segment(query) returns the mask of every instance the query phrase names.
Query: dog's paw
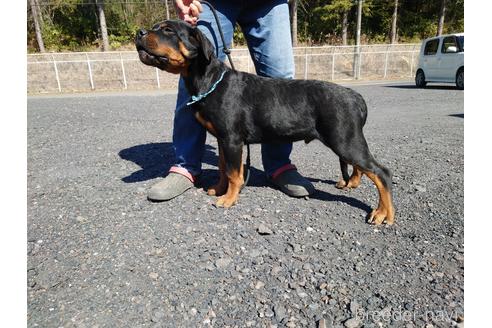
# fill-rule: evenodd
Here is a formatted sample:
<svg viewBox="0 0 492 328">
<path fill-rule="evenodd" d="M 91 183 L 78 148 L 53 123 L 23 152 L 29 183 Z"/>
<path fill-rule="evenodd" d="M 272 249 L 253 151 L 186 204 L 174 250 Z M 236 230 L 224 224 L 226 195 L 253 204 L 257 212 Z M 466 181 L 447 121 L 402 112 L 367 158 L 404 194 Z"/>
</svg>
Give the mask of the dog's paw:
<svg viewBox="0 0 492 328">
<path fill-rule="evenodd" d="M 210 196 L 220 196 L 224 195 L 227 191 L 227 185 L 221 185 L 220 183 L 218 184 L 217 184 L 208 188 L 207 193 Z"/>
<path fill-rule="evenodd" d="M 348 182 L 344 182 L 346 181 L 342 179 L 337 182 L 335 186 L 337 188 L 343 190 L 353 189 L 357 188 L 360 184 L 360 181 L 353 180 L 352 177 Z"/>
<path fill-rule="evenodd" d="M 347 185 L 347 182 L 346 184 L 345 180 L 342 179 L 340 180 L 336 183 L 335 187 L 339 189 L 346 189 Z"/>
<path fill-rule="evenodd" d="M 221 207 L 228 208 L 234 205 L 237 201 L 238 197 L 236 196 L 228 196 L 227 194 L 218 198 L 218 199 L 215 205 L 217 206 L 215 207 Z"/>
<path fill-rule="evenodd" d="M 347 182 L 346 188 L 354 189 L 358 187 L 360 184 L 360 179 L 356 180 L 351 178 L 350 180 L 349 178 L 348 184 Z"/>
<path fill-rule="evenodd" d="M 389 211 L 384 208 L 380 208 L 373 210 L 370 214 L 368 219 L 368 223 L 376 225 L 380 225 L 384 223 L 388 225 L 392 225 L 394 222 L 394 218 L 393 214 L 389 213 Z"/>
</svg>

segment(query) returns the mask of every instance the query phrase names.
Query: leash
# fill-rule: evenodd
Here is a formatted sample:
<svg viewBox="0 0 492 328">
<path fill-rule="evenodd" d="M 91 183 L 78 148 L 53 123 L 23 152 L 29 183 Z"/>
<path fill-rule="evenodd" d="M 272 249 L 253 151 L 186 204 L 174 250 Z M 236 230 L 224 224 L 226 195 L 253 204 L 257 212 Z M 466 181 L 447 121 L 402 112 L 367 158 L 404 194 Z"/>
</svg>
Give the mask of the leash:
<svg viewBox="0 0 492 328">
<path fill-rule="evenodd" d="M 231 56 L 231 52 L 229 48 L 227 48 L 224 35 L 221 26 L 218 16 L 215 9 L 209 2 L 200 0 L 200 3 L 208 6 L 211 10 L 214 16 L 216 22 L 223 46 L 223 51 L 226 55 L 231 66 L 232 70 L 236 70 L 232 61 Z M 250 157 L 250 146 L 247 142 L 246 146 L 247 148 L 247 154 L 245 168 L 244 173 L 245 171 L 244 178 L 244 183 L 241 190 L 248 184 L 250 176 L 250 166 L 251 162 Z"/>
</svg>

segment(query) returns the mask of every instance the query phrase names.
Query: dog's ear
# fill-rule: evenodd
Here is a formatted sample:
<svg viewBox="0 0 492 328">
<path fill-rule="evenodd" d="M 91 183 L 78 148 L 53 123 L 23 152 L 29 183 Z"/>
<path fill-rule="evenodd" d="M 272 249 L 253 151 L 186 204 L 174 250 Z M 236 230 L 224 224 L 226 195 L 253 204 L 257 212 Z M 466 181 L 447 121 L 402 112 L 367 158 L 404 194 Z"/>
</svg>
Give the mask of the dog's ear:
<svg viewBox="0 0 492 328">
<path fill-rule="evenodd" d="M 193 37 L 189 31 L 181 29 L 176 29 L 176 33 L 181 43 L 180 46 L 180 50 L 184 56 L 188 59 L 192 59 L 198 56 L 199 49 L 198 49 L 197 45 L 195 45 L 193 41 Z"/>
<path fill-rule="evenodd" d="M 191 27 L 189 24 L 183 23 L 182 24 L 187 26 L 184 28 L 175 22 L 167 21 L 169 25 L 174 25 L 177 36 L 181 42 L 180 46 L 180 50 L 184 56 L 188 59 L 193 59 L 202 54 L 207 62 L 210 62 L 215 53 L 215 48 L 205 35 L 196 27 Z"/>
<path fill-rule="evenodd" d="M 197 42 L 196 47 L 197 47 L 199 52 L 203 55 L 207 62 L 210 62 L 212 58 L 215 54 L 215 47 L 210 41 L 198 28 L 194 28 L 194 36 Z"/>
</svg>

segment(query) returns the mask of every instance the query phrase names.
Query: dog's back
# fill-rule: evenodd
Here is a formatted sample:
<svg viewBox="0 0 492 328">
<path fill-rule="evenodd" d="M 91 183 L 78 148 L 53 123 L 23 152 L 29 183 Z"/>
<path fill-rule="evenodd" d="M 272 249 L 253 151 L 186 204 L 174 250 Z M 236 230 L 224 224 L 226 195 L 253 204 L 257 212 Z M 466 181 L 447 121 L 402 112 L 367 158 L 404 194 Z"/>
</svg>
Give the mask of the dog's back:
<svg viewBox="0 0 492 328">
<path fill-rule="evenodd" d="M 328 133 L 335 135 L 351 130 L 361 130 L 367 120 L 367 107 L 362 96 L 353 90 L 333 83 L 320 81 L 305 80 L 276 79 L 257 76 L 252 74 L 231 71 L 227 83 L 231 87 L 220 91 L 235 94 L 235 107 L 228 110 L 240 112 L 233 115 L 240 117 L 241 121 L 246 123 L 244 132 L 247 143 L 258 143 L 264 141 L 295 141 L 304 140 L 308 142 L 314 139 L 320 139 Z M 236 94 L 238 89 L 242 90 L 241 94 Z M 320 129 L 324 130 L 320 135 Z"/>
</svg>

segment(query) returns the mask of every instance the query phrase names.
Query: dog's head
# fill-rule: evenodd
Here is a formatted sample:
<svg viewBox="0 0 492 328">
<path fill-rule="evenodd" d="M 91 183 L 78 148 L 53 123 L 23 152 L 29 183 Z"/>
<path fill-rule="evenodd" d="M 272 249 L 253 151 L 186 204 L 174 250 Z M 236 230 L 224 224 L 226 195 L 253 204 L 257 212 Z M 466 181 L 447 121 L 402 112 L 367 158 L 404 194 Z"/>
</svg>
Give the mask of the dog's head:
<svg viewBox="0 0 492 328">
<path fill-rule="evenodd" d="M 136 33 L 135 43 L 140 59 L 146 65 L 153 66 L 171 73 L 178 74 L 185 74 L 192 62 L 202 58 L 207 65 L 215 55 L 214 47 L 206 37 L 199 29 L 188 24 L 182 21 L 173 21 L 169 20 L 157 24 L 150 30 L 141 29 Z"/>
</svg>

